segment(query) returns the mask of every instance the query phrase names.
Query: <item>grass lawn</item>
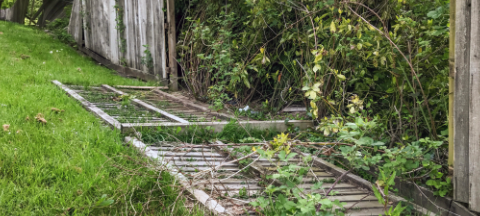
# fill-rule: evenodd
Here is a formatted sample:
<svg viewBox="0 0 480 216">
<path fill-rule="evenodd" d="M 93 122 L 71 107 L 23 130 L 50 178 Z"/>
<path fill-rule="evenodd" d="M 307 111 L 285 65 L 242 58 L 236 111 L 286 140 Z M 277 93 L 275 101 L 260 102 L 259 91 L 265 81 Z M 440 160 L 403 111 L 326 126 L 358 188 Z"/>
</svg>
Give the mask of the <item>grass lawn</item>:
<svg viewBox="0 0 480 216">
<path fill-rule="evenodd" d="M 123 138 L 120 133 L 113 131 L 93 115 L 82 108 L 80 104 L 50 82 L 56 79 L 65 84 L 92 85 L 106 84 L 113 85 L 145 85 L 145 83 L 120 77 L 110 70 L 100 66 L 87 57 L 81 56 L 72 48 L 54 39 L 41 30 L 0 21 L 0 126 L 10 125 L 0 129 L 0 215 L 168 215 L 172 214 L 172 206 L 178 194 L 176 187 L 171 185 L 173 180 L 166 174 L 161 174 L 148 167 L 148 161 L 140 156 L 132 149 L 122 145 Z M 172 215 L 198 215 L 203 214 L 197 209 L 187 209 L 182 202 L 177 202 Z M 40 123 L 34 118 L 38 115 L 43 116 L 48 123 Z M 54 112 L 51 108 L 57 108 L 65 111 L 58 113 Z"/>
</svg>

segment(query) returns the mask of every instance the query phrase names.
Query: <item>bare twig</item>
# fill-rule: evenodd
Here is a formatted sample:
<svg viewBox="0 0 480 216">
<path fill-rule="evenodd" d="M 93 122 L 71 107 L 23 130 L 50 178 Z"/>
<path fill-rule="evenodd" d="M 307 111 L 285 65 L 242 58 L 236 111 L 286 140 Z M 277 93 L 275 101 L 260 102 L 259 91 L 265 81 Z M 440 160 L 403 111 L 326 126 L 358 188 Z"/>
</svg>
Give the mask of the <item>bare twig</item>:
<svg viewBox="0 0 480 216">
<path fill-rule="evenodd" d="M 420 88 L 422 94 L 424 98 L 428 113 L 430 118 L 431 128 L 434 137 L 437 137 L 435 126 L 435 122 L 432 116 L 429 105 L 428 104 L 428 98 L 425 93 L 422 86 L 418 76 L 411 62 L 395 43 L 392 41 L 388 33 L 388 29 L 385 23 L 379 15 L 373 10 L 365 5 L 361 3 L 352 2 L 346 1 L 344 1 L 340 3 L 347 4 L 352 4 L 359 5 L 365 8 L 378 17 L 378 18 L 382 23 L 384 30 L 385 31 L 382 31 L 373 25 L 354 10 L 349 6 L 347 5 L 351 12 L 358 16 L 361 19 L 370 26 L 376 30 L 381 34 L 389 41 L 391 45 L 395 47 L 397 50 L 402 56 L 408 64 L 417 81 Z"/>
<path fill-rule="evenodd" d="M 340 180 L 346 175 L 350 172 L 351 172 L 351 169 L 341 175 L 340 177 L 336 179 L 336 180 L 329 190 L 326 192 L 325 196 L 328 196 L 329 194 Z M 319 203 L 316 207 L 316 212 L 319 212 L 322 205 L 320 204 Z"/>
</svg>

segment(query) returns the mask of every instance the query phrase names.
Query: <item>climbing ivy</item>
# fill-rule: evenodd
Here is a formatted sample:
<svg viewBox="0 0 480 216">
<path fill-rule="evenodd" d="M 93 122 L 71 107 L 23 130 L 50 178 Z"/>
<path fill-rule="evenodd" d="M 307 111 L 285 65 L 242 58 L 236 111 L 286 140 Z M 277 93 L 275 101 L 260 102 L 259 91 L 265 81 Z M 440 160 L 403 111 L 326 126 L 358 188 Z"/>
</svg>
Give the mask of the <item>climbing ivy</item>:
<svg viewBox="0 0 480 216">
<path fill-rule="evenodd" d="M 123 20 L 124 9 L 121 7 L 118 0 L 115 0 L 116 3 L 114 7 L 116 12 L 116 20 L 115 18 L 116 24 L 116 28 L 119 33 L 120 37 L 119 44 L 119 48 L 121 53 L 125 53 L 126 51 L 126 40 L 124 36 L 124 32 L 126 27 Z"/>
<path fill-rule="evenodd" d="M 145 49 L 144 54 L 145 54 L 141 59 L 141 64 L 145 65 L 148 69 L 153 69 L 154 65 L 153 58 L 151 53 L 149 49 L 149 45 L 143 45 L 143 46 Z"/>
</svg>

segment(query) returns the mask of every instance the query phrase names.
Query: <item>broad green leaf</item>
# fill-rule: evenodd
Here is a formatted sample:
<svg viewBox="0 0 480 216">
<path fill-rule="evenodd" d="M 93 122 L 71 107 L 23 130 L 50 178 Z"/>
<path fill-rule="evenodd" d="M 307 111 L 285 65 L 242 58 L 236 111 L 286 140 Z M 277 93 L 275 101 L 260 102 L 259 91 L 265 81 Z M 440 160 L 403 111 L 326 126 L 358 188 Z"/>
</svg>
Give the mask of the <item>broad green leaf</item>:
<svg viewBox="0 0 480 216">
<path fill-rule="evenodd" d="M 344 75 L 340 74 L 339 74 L 336 76 L 340 79 L 339 80 L 343 81 L 347 79 L 346 78 Z"/>
<path fill-rule="evenodd" d="M 384 205 L 385 203 L 385 202 L 382 195 L 381 194 L 376 187 L 377 186 L 372 186 L 372 189 L 376 198 L 377 198 L 380 203 L 380 204 Z"/>
</svg>

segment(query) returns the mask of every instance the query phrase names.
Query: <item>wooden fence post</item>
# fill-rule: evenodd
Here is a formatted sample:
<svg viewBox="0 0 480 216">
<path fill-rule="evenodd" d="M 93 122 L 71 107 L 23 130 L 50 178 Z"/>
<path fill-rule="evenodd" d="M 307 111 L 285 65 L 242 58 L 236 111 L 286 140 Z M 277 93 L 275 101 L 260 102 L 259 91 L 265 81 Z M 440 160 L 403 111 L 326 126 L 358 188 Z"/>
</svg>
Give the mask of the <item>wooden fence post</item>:
<svg viewBox="0 0 480 216">
<path fill-rule="evenodd" d="M 454 154 L 455 165 L 453 182 L 454 186 L 454 199 L 459 202 L 468 203 L 470 198 L 469 193 L 469 184 L 469 127 L 470 75 L 470 46 L 471 0 L 456 0 L 456 17 L 455 46 L 455 68 L 456 72 L 455 83 L 455 97 L 454 101 L 455 105 L 454 112 L 454 141 L 455 145 Z"/>
<path fill-rule="evenodd" d="M 470 90 L 469 131 L 469 180 L 470 196 L 469 205 L 471 210 L 478 212 L 480 212 L 480 25 L 480 2 L 477 0 L 472 0 L 471 5 L 471 33 L 470 37 L 471 41 L 470 47 Z"/>
<path fill-rule="evenodd" d="M 454 100 L 455 78 L 455 18 L 456 10 L 455 6 L 456 4 L 455 0 L 450 0 L 450 27 L 449 50 L 449 91 L 448 124 L 448 132 L 449 130 L 448 139 L 449 145 L 448 152 L 449 150 L 448 157 L 448 163 L 449 167 L 453 168 L 454 166 L 454 107 Z"/>
<path fill-rule="evenodd" d="M 170 89 L 174 91 L 178 91 L 178 75 L 177 71 L 176 50 L 176 33 L 175 10 L 175 5 L 174 0 L 167 0 L 167 11 L 168 33 L 168 48 L 169 62 L 170 84 Z"/>
</svg>

